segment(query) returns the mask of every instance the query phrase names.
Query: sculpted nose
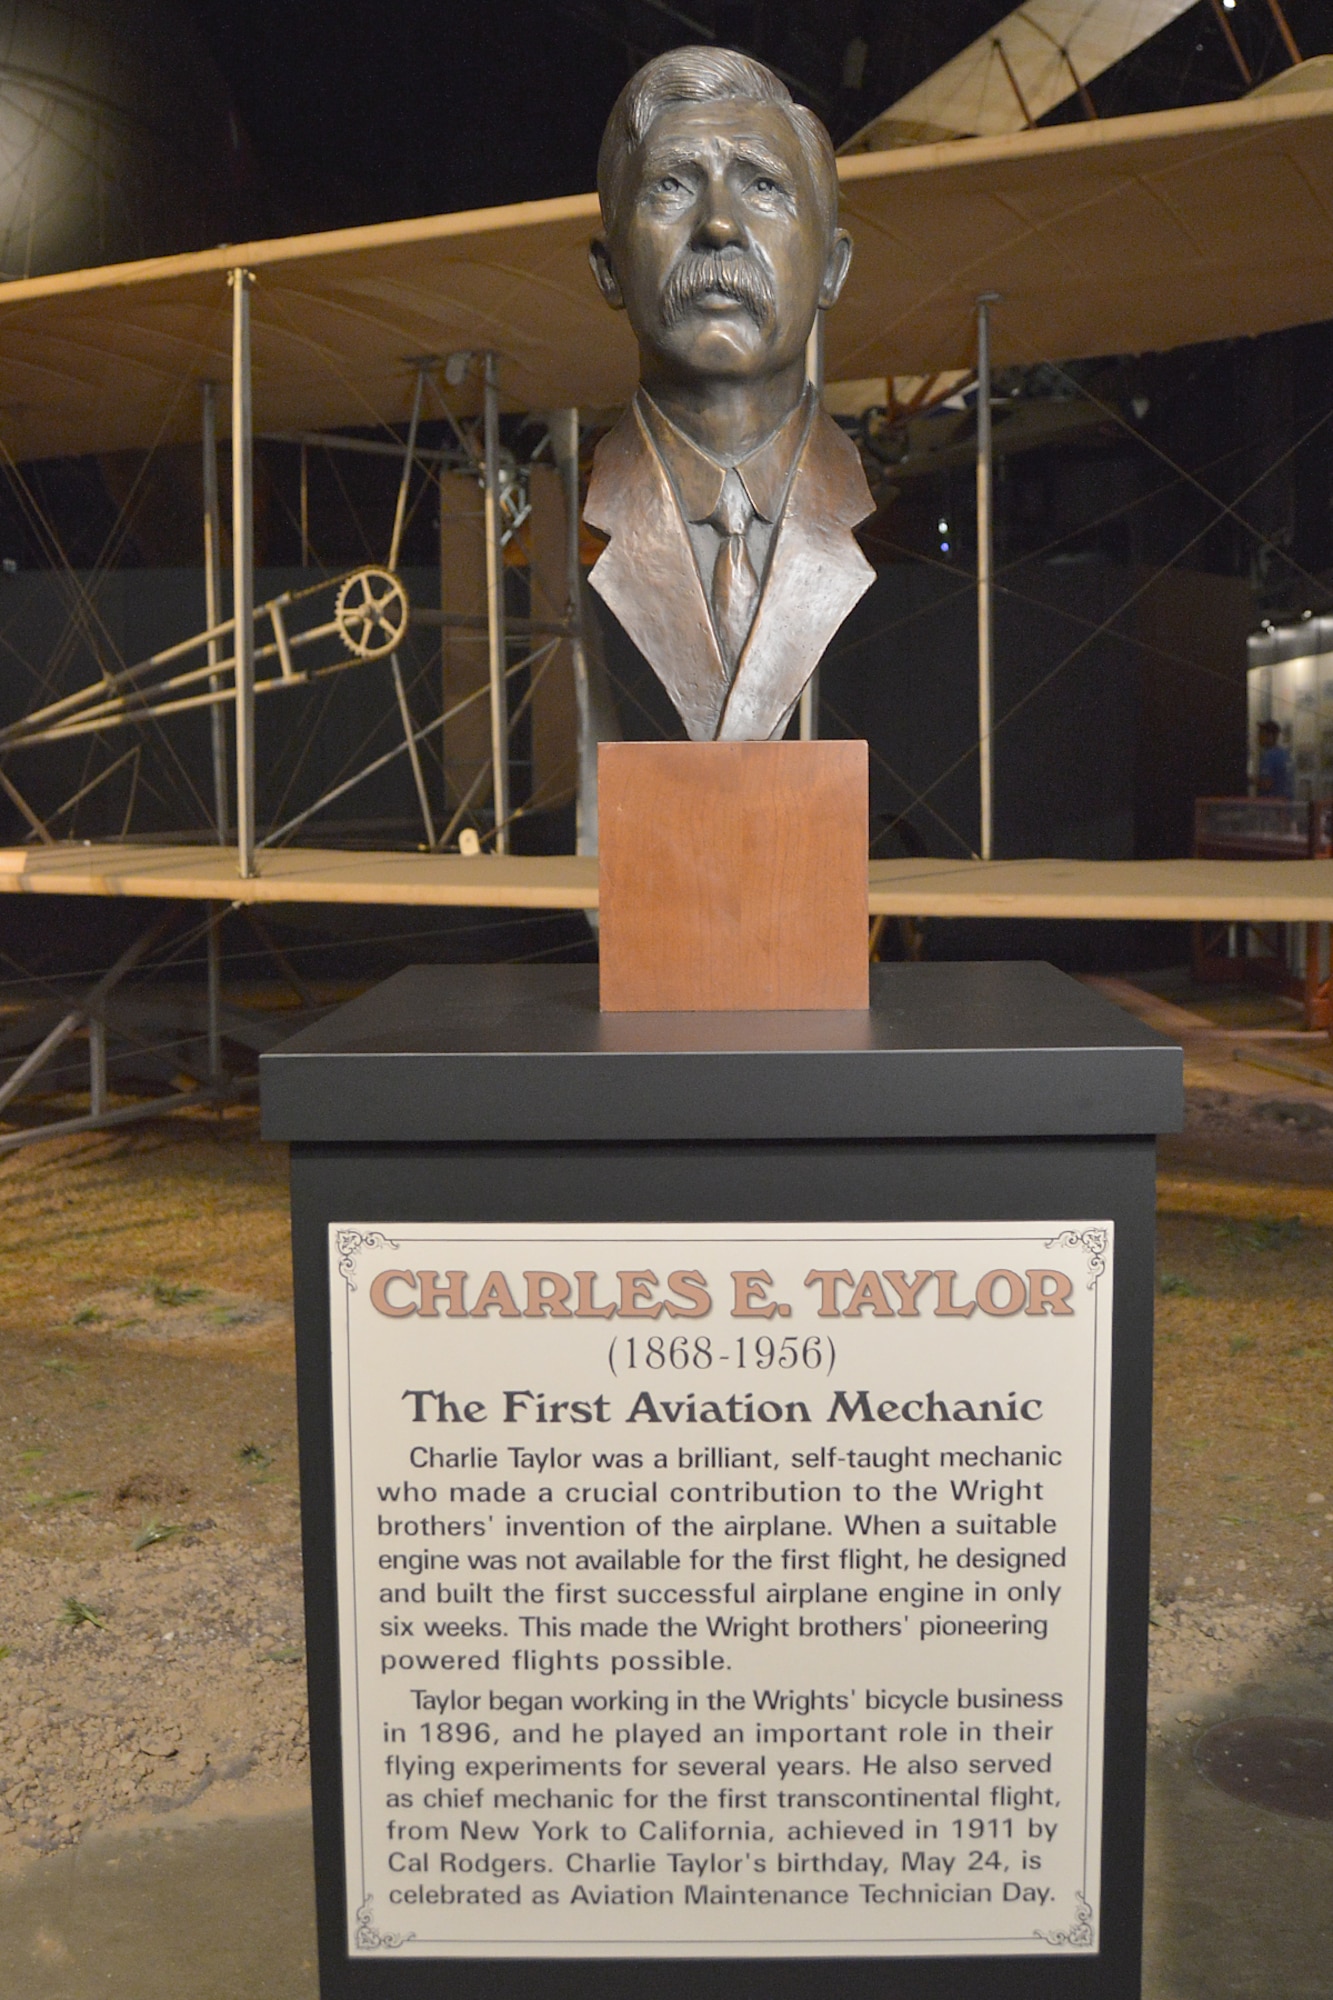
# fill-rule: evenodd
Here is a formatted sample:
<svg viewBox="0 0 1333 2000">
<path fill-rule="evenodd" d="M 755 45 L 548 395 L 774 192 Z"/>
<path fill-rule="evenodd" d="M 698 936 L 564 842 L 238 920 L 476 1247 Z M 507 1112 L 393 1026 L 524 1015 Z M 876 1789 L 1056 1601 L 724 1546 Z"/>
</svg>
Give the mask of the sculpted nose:
<svg viewBox="0 0 1333 2000">
<path fill-rule="evenodd" d="M 743 233 L 727 190 L 711 190 L 698 221 L 695 234 L 696 247 L 717 250 L 733 246 L 743 241 Z"/>
</svg>

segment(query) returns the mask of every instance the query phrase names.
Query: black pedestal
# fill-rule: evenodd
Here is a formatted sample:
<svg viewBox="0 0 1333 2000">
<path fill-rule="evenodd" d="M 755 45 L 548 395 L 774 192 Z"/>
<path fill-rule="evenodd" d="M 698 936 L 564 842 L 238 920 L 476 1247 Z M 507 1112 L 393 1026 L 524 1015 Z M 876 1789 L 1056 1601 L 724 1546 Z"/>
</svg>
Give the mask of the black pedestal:
<svg viewBox="0 0 1333 2000">
<path fill-rule="evenodd" d="M 290 1141 L 321 1990 L 327 2000 L 378 1996 L 675 1996 L 681 1990 L 801 1999 L 834 1984 L 847 1994 L 1012 1996 L 1012 2000 L 1131 2000 L 1139 1992 L 1153 1296 L 1154 1135 L 1181 1121 L 1180 1052 L 1121 1012 L 1044 965 L 902 966 L 877 970 L 869 1014 L 601 1016 L 597 1010 L 595 970 L 534 968 L 419 968 L 399 976 L 263 1058 L 265 1136 Z M 445 1264 L 466 1263 L 466 1243 L 450 1257 L 414 1243 L 408 1225 L 497 1225 L 477 1268 L 503 1266 L 502 1238 L 545 1279 L 560 1261 L 549 1239 L 531 1257 L 519 1253 L 559 1225 L 587 1224 L 613 1241 L 612 1225 L 736 1225 L 723 1260 L 750 1317 L 738 1321 L 730 1290 L 709 1321 L 696 1320 L 688 1287 L 673 1294 L 681 1317 L 661 1317 L 662 1285 L 620 1293 L 629 1302 L 655 1298 L 660 1317 L 641 1327 L 611 1318 L 596 1333 L 616 1381 L 605 1380 L 604 1410 L 620 1420 L 634 1397 L 651 1390 L 638 1437 L 672 1462 L 660 1475 L 658 1530 L 637 1526 L 646 1545 L 671 1551 L 670 1503 L 665 1496 L 683 1447 L 771 1446 L 790 1497 L 790 1446 L 830 1446 L 839 1462 L 840 1501 L 830 1514 L 840 1538 L 823 1589 L 838 1586 L 837 1560 L 844 1545 L 892 1549 L 893 1520 L 844 1510 L 853 1504 L 849 1448 L 923 1447 L 924 1463 L 945 1491 L 965 1442 L 982 1452 L 980 1477 L 995 1480 L 994 1441 L 1036 1440 L 1043 1397 L 1029 1361 L 1010 1367 L 1005 1344 L 1042 1334 L 1053 1376 L 1067 1365 L 1061 1311 L 1094 1314 L 1084 1292 L 1096 1295 L 1097 1337 L 1109 1385 L 1109 1483 L 1101 1488 L 1109 1526 L 1102 1553 L 1086 1557 L 1096 1583 L 1087 1629 L 1098 1631 L 1105 1606 L 1105 1652 L 1100 1637 L 1092 1654 L 1092 1712 L 1100 1713 L 1104 1667 L 1104 1733 L 1084 1759 L 1104 1771 L 1099 1874 L 1087 1892 L 1095 1943 L 1088 1945 L 1081 1910 L 1065 1904 L 1031 1913 L 1032 1945 L 991 1950 L 974 1938 L 966 1952 L 914 1956 L 899 1939 L 891 1957 L 864 1942 L 824 1956 L 807 1942 L 779 1954 L 745 1956 L 745 1937 L 782 1937 L 784 1924 L 813 1920 L 771 1904 L 742 1918 L 707 1916 L 734 1925 L 726 1955 L 689 1943 L 684 1956 L 508 1957 L 502 1942 L 490 1956 L 415 1956 L 409 1932 L 436 1936 L 454 1913 L 391 1912 L 382 1903 L 363 1921 L 376 1947 L 369 1956 L 348 1956 L 349 1906 L 343 1829 L 345 1689 L 339 1667 L 339 1567 L 335 1532 L 335 1439 L 347 1484 L 359 1412 L 344 1408 L 348 1313 L 365 1313 L 367 1280 L 376 1272 L 386 1370 L 392 1370 L 395 1340 L 454 1343 L 403 1350 L 442 1357 L 434 1374 L 394 1378 L 404 1422 L 430 1421 L 403 1433 L 405 1442 L 485 1444 L 502 1453 L 496 1480 L 512 1474 L 513 1440 L 587 1446 L 601 1414 L 591 1403 L 588 1430 L 532 1430 L 536 1405 L 512 1407 L 530 1426 L 507 1430 L 498 1400 L 469 1429 L 444 1377 L 463 1379 L 461 1357 L 533 1334 L 516 1277 L 515 1311 L 477 1314 L 478 1288 L 456 1294 L 465 1318 L 452 1319 Z M 966 1722 L 955 1652 L 939 1653 L 944 1745 L 963 1765 L 963 1750 L 1000 1728 L 1025 1729 L 1039 1713 L 1024 1691 L 1038 1685 L 1042 1671 L 1014 1665 L 1034 1641 L 1013 1636 L 1031 1605 L 1005 1606 L 1009 1578 L 1035 1590 L 1032 1578 L 1076 1590 L 1081 1537 L 1096 1539 L 1094 1515 L 1080 1513 L 1083 1471 L 1065 1464 L 1069 1517 L 1061 1517 L 1062 1551 L 1067 1543 L 1069 1569 L 997 1569 L 996 1638 L 970 1640 L 968 1687 L 1013 1700 L 995 1714 L 979 1707 Z M 704 1323 L 756 1366 L 762 1339 L 768 1372 L 750 1377 L 756 1396 L 732 1401 L 725 1429 L 686 1428 L 686 1388 L 701 1411 L 712 1392 L 702 1375 L 626 1374 L 653 1335 L 694 1335 Z M 1039 1871 L 1038 1836 L 1028 1829 L 1064 1806 L 1034 1808 L 1017 1819 L 976 1787 L 978 1821 L 1014 1823 L 952 1842 L 960 1871 L 970 1854 L 996 1855 L 973 1879 L 991 1886 L 996 1935 L 1011 1921 L 1004 1895 L 1020 1896 Z M 863 1848 L 831 1841 L 827 1869 L 850 1867 L 862 1851 L 881 1861 L 866 1889 L 854 1876 L 861 1931 L 885 1920 L 869 1900 L 875 1880 L 903 1884 L 918 1880 L 902 1849 L 931 1855 L 931 1836 L 913 1845 L 923 1815 L 912 1808 Z M 981 1496 L 940 1543 L 953 1582 L 961 1548 L 1038 1551 L 1030 1560 L 1043 1563 L 1040 1498 L 1022 1518 L 1032 1533 L 1007 1534 L 995 1525 L 1029 1503 Z M 507 1665 L 526 1635 L 517 1628 L 522 1609 L 494 1597 L 503 1631 L 499 1674 L 488 1668 L 486 1635 L 458 1642 L 473 1650 L 444 1676 L 407 1677 L 443 1690 L 571 1684 L 526 1666 L 516 1682 Z M 856 1699 L 846 1714 L 864 1718 L 868 1705 L 933 1654 L 924 1636 L 926 1612 L 902 1609 L 902 1635 L 884 1643 L 881 1688 L 871 1695 L 868 1674 L 850 1666 Z M 927 1385 L 931 1352 L 945 1357 L 951 1339 L 980 1342 L 973 1352 L 996 1357 L 983 1393 L 993 1401 L 968 1404 Z M 734 1270 L 771 1267 L 779 1252 L 825 1269 L 849 1265 L 846 1283 L 837 1274 L 763 1316 L 781 1288 L 771 1282 L 748 1295 Z M 876 1256 L 877 1226 L 915 1243 L 915 1264 L 951 1264 L 963 1273 L 956 1299 L 946 1269 L 913 1298 L 893 1290 L 889 1254 Z M 495 1538 L 543 1531 L 531 1480 L 525 1502 L 531 1521 L 517 1530 L 508 1524 L 525 1511 L 508 1501 L 490 1510 L 486 1542 L 473 1547 L 526 1548 L 548 1546 Z M 778 1641 L 749 1647 L 732 1684 L 788 1686 Z M 968 1245 L 989 1232 L 1005 1246 L 999 1266 L 1013 1267 L 1019 1302 L 1012 1283 L 988 1270 L 978 1284 L 969 1276 Z M 1033 1222 L 1110 1224 L 1110 1244 L 1084 1237 L 1042 1241 L 1023 1226 Z M 330 1226 L 357 1225 L 344 1269 L 359 1275 L 330 1291 Z M 871 1336 L 901 1342 L 902 1382 L 893 1373 L 877 1378 L 866 1360 Z M 535 1325 L 546 1342 L 586 1333 L 583 1322 L 539 1316 Z M 762 1496 L 737 1520 L 777 1520 L 762 1495 L 773 1488 L 738 1484 L 724 1490 Z M 788 1324 L 811 1344 L 772 1390 L 790 1350 L 780 1348 Z M 679 1881 L 671 1918 L 682 1936 L 699 1928 Z M 858 1788 L 866 1779 L 862 1746 L 840 1753 Z M 851 1288 L 862 1267 L 878 1267 L 886 1283 L 858 1294 Z M 460 1850 L 457 1812 L 438 1814 L 451 1855 Z M 555 1855 L 545 1880 L 562 1884 L 566 1901 L 575 1878 Z M 755 1411 L 777 1411 L 798 1425 L 763 1432 Z M 649 1848 L 656 1883 L 679 1879 L 667 1874 L 664 1844 Z M 418 1266 L 440 1266 L 434 1314 Z M 460 1880 L 437 1853 L 429 1856 L 432 1883 Z M 1089 1390 L 1088 1421 L 1105 1438 L 1105 1410 Z M 977 1579 L 993 1573 L 957 1571 L 973 1613 Z M 1056 1801 L 1056 1782 L 1040 1772 L 1023 1782 Z M 590 1535 L 615 1516 L 614 1504 L 591 1509 Z M 537 1310 L 573 1294 L 537 1285 Z M 829 1822 L 858 1824 L 858 1807 L 829 1809 Z M 946 1846 L 948 1806 L 926 1814 Z M 713 1532 L 707 1508 L 685 1530 L 690 1537 Z M 770 1561 L 820 1561 L 774 1545 Z M 955 1454 L 947 1477 L 939 1469 L 941 1441 Z M 542 1385 L 519 1372 L 515 1386 L 536 1396 Z M 1037 1412 L 1024 1432 L 1015 1396 Z M 398 1548 L 391 1505 L 384 1549 Z M 377 1830 L 387 1808 L 366 1794 Z M 538 1631 L 534 1644 L 577 1645 Z M 826 1256 L 830 1224 L 847 1227 Z M 397 1227 L 400 1242 L 365 1251 Z M 891 1569 L 867 1593 L 867 1616 Z M 569 1742 L 571 1711 L 567 1699 L 560 1723 Z M 741 1734 L 755 1735 L 752 1701 Z M 626 1670 L 623 1684 L 656 1685 Z M 727 1506 L 712 1509 L 720 1535 Z M 771 1803 L 774 1755 L 764 1782 Z M 672 1391 L 676 1418 L 661 1416 Z M 942 1920 L 928 1904 L 922 1925 Z M 1095 1293 L 1102 1267 L 1114 1278 Z"/>
</svg>

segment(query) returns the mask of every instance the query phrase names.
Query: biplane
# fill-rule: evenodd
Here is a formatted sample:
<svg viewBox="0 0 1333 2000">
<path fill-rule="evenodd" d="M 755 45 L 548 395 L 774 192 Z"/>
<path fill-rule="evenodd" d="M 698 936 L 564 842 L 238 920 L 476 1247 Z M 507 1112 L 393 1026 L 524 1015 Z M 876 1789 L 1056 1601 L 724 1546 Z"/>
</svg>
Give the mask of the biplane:
<svg viewBox="0 0 1333 2000">
<path fill-rule="evenodd" d="M 140 658 L 103 658 L 80 684 L 52 690 L 0 727 L 0 784 L 29 823 L 26 842 L 0 855 L 0 890 L 158 897 L 209 905 L 312 901 L 589 909 L 596 907 L 594 747 L 610 727 L 582 597 L 578 497 L 580 435 L 627 400 L 636 360 L 623 320 L 606 312 L 586 271 L 596 197 L 579 196 L 254 243 L 14 282 L 0 290 L 0 449 L 17 474 L 34 459 L 198 444 L 204 468 L 199 544 L 207 595 L 196 629 Z M 1268 332 L 1333 316 L 1333 88 L 1319 86 L 1164 113 L 1015 130 L 848 152 L 839 163 L 845 218 L 857 245 L 852 277 L 824 337 L 822 367 L 831 399 L 848 383 L 882 405 L 977 381 L 979 482 L 993 448 L 988 369 L 1157 350 Z M 884 913 L 1270 918 L 1317 923 L 1333 916 L 1320 862 L 1244 872 L 1245 863 L 993 863 L 985 841 L 978 857 L 873 864 L 870 909 Z M 295 689 L 384 666 L 401 737 L 373 765 L 399 759 L 419 807 L 422 836 L 413 853 L 312 847 L 321 812 L 365 775 L 355 771 L 281 824 L 256 821 L 256 783 L 283 699 Z M 253 450 L 256 437 L 395 454 L 399 486 L 381 557 L 255 601 Z M 109 769 L 136 734 L 192 712 L 211 719 L 214 811 L 171 842 L 61 840 L 26 777 L 44 748 L 83 739 Z M 513 728 L 540 700 L 561 688 L 566 779 L 580 795 L 578 853 L 562 857 L 511 854 Z M 427 485 L 472 495 L 474 561 L 464 602 L 442 566 L 438 605 L 416 598 L 398 557 L 411 496 Z M 104 980 L 91 1001 L 74 1001 L 0 1090 L 0 1109 L 27 1086 L 56 1046 L 85 1030 L 111 991 Z M 506 602 L 505 563 L 515 536 L 540 529 L 544 601 L 516 620 Z M 427 685 L 403 673 L 404 648 L 423 627 L 470 664 Z M 516 479 L 501 425 L 517 412 L 539 423 L 541 477 Z M 982 685 L 978 731 L 984 784 L 996 719 Z M 230 444 L 230 505 L 224 508 L 217 475 L 219 422 Z M 449 772 L 449 743 L 465 730 L 473 774 Z M 983 548 L 977 620 L 984 671 L 988 581 Z M 104 1067 L 82 1126 L 108 1117 Z M 192 1102 L 217 1087 L 215 1026 L 211 1075 L 181 1097 Z M 421 443 L 427 415 L 447 426 L 447 445 Z"/>
</svg>

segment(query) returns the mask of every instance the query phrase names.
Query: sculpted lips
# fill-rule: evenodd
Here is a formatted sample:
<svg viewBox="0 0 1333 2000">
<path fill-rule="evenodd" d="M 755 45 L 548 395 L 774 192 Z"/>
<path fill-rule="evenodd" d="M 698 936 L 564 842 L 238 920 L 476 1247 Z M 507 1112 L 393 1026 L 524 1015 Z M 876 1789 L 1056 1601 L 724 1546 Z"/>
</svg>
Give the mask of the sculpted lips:
<svg viewBox="0 0 1333 2000">
<path fill-rule="evenodd" d="M 686 251 L 669 274 L 662 292 L 661 311 L 664 327 L 673 328 L 693 307 L 710 299 L 730 298 L 743 307 L 761 328 L 769 323 L 777 310 L 771 278 L 761 265 L 743 252 Z"/>
</svg>

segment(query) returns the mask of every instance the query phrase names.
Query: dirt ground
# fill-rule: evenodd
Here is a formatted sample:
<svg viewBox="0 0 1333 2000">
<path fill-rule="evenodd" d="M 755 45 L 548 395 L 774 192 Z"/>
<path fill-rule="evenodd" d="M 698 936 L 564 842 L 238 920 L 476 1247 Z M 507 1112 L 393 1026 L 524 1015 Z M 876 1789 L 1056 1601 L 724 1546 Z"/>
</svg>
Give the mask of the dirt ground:
<svg viewBox="0 0 1333 2000">
<path fill-rule="evenodd" d="M 0 1269 L 0 1876 L 106 1829 L 288 1807 L 303 1798 L 306 1762 L 285 1169 L 282 1150 L 259 1142 L 256 1113 L 240 1109 L 52 1143 L 0 1159 L 0 1220 L 8 1253 Z M 1333 1117 L 1305 1098 L 1233 1093 L 1194 1085 L 1187 1129 L 1161 1151 L 1153 1719 L 1164 1754 L 1186 1756 L 1192 1735 L 1240 1687 L 1259 1698 L 1277 1673 L 1316 1707 L 1333 1704 L 1333 1264 Z"/>
<path fill-rule="evenodd" d="M 247 1110 L 53 1143 L 0 1160 L 0 1222 L 8 1252 L 0 1269 L 0 1861 L 69 1844 L 96 1826 L 185 1807 L 261 1809 L 297 1801 L 304 1791 L 306 1744 L 285 1157 L 259 1143 L 256 1114 Z"/>
</svg>

